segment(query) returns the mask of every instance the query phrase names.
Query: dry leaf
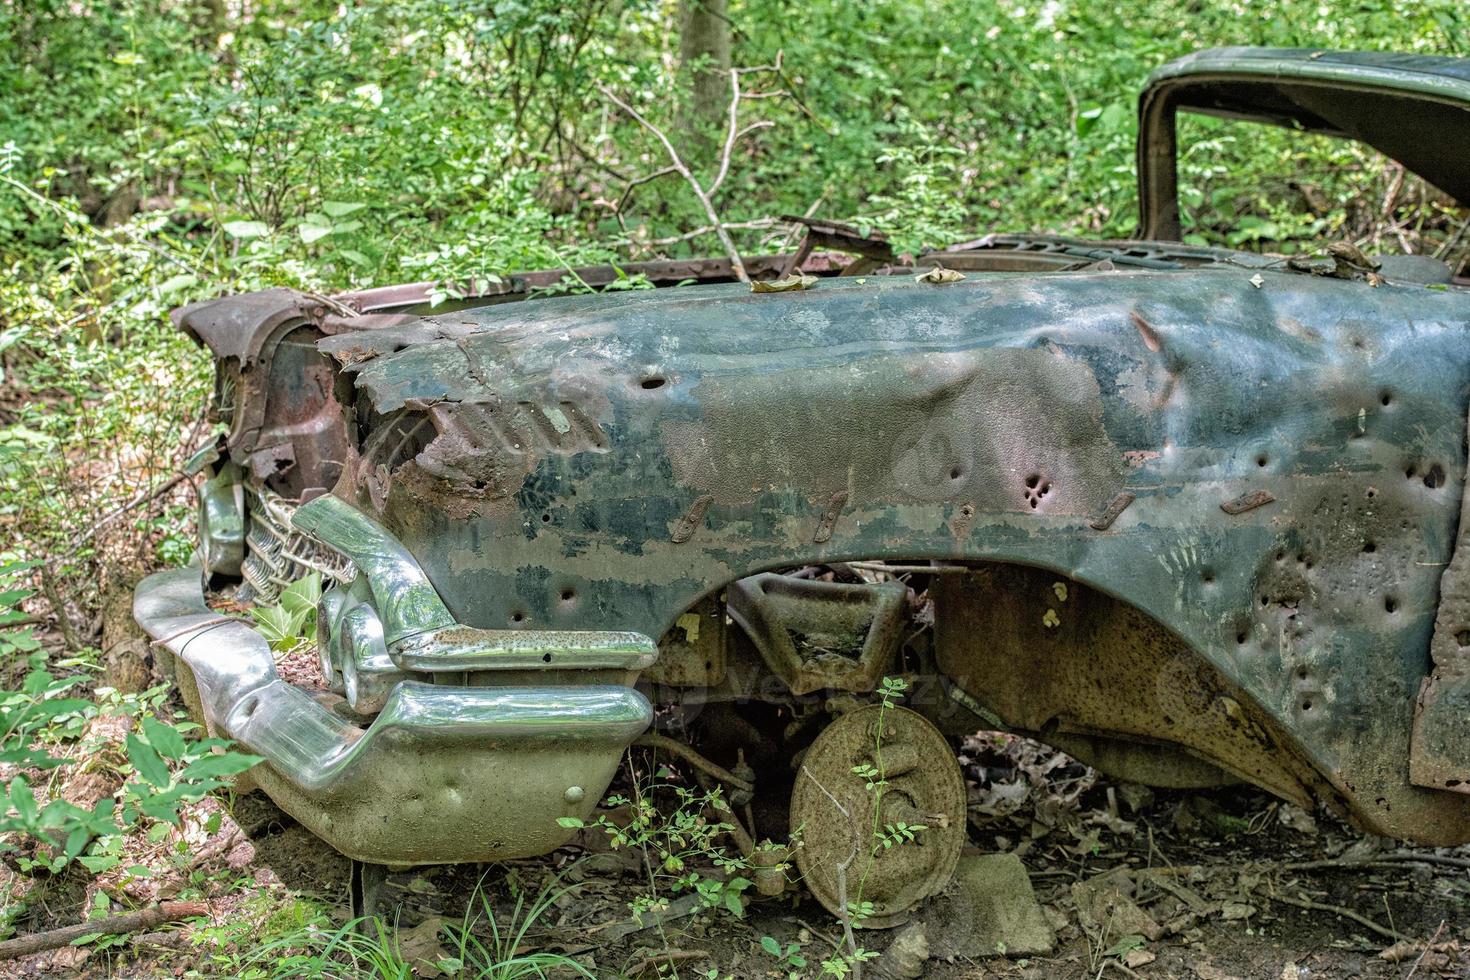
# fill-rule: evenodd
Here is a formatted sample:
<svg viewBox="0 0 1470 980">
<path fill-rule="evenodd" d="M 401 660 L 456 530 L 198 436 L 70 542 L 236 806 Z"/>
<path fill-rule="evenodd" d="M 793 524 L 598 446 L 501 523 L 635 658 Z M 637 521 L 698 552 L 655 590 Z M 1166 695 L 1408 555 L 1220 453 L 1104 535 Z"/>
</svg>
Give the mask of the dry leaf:
<svg viewBox="0 0 1470 980">
<path fill-rule="evenodd" d="M 958 271 L 937 267 L 915 277 L 917 282 L 936 284 L 945 284 L 963 281 L 967 277 Z"/>
<path fill-rule="evenodd" d="M 1156 957 L 1154 953 L 1144 949 L 1133 949 L 1124 955 L 1123 960 L 1123 964 L 1131 969 L 1135 969 L 1139 967 L 1144 966 L 1155 961 Z"/>
<path fill-rule="evenodd" d="M 443 922 L 442 917 L 432 916 L 400 936 L 400 954 L 418 976 L 428 978 L 439 977 L 442 971 L 437 964 L 449 956 L 437 938 Z"/>
<path fill-rule="evenodd" d="M 756 293 L 772 293 L 808 289 L 818 281 L 817 277 L 808 275 L 794 275 L 783 279 L 772 281 L 765 281 L 757 280 L 751 282 L 751 292 Z"/>
</svg>

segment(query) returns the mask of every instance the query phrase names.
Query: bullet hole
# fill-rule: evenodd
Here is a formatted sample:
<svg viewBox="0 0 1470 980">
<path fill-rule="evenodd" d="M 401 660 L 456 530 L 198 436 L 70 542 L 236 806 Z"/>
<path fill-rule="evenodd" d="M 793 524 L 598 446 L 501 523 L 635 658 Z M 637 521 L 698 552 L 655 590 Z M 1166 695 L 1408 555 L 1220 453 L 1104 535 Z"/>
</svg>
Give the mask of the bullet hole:
<svg viewBox="0 0 1470 980">
<path fill-rule="evenodd" d="M 1367 498 L 1372 499 L 1377 496 L 1377 492 L 1376 488 L 1370 487 L 1366 490 L 1365 494 Z"/>
<path fill-rule="evenodd" d="M 1304 712 L 1308 712 L 1312 710 L 1313 704 L 1312 700 L 1305 700 L 1301 702 L 1301 710 Z"/>
<path fill-rule="evenodd" d="M 543 513 L 541 516 L 542 523 L 550 524 L 552 518 L 549 513 Z"/>
<path fill-rule="evenodd" d="M 1213 570 L 1207 569 L 1202 572 L 1202 581 L 1206 584 L 1212 584 L 1215 580 L 1215 575 Z"/>
<path fill-rule="evenodd" d="M 1257 466 L 1263 468 L 1267 466 L 1269 461 L 1267 455 L 1261 454 L 1256 459 Z"/>
<path fill-rule="evenodd" d="M 566 588 L 560 591 L 560 598 L 562 602 L 571 602 L 575 597 L 575 591 L 570 588 Z"/>
<path fill-rule="evenodd" d="M 1423 478 L 1424 485 L 1431 489 L 1436 489 L 1443 485 L 1445 481 L 1445 471 L 1442 465 L 1435 463 L 1429 467 Z"/>
<path fill-rule="evenodd" d="M 544 654 L 542 658 L 541 658 L 544 663 L 551 663 L 552 659 L 552 654 L 549 652 Z"/>
<path fill-rule="evenodd" d="M 1025 495 L 1031 509 L 1037 509 L 1042 498 L 1048 495 L 1050 491 L 1050 483 L 1043 480 L 1040 474 L 1030 474 L 1025 481 L 1026 490 Z"/>
<path fill-rule="evenodd" d="M 1380 402 L 1382 406 L 1387 407 L 1391 405 L 1392 401 L 1391 392 L 1385 391 L 1381 395 Z"/>
<path fill-rule="evenodd" d="M 1296 676 L 1300 679 L 1303 680 L 1307 679 L 1309 673 L 1307 667 L 1299 667 L 1296 672 Z"/>
<path fill-rule="evenodd" d="M 1236 641 L 1238 645 L 1244 645 L 1247 640 L 1247 633 L 1243 631 L 1236 634 Z"/>
<path fill-rule="evenodd" d="M 520 623 L 524 621 L 526 617 L 525 613 L 519 609 L 511 613 L 510 620 L 514 623 Z"/>
<path fill-rule="evenodd" d="M 1457 643 L 1461 648 L 1470 647 L 1470 630 L 1461 630 L 1454 635 Z"/>
<path fill-rule="evenodd" d="M 1414 466 L 1410 465 L 1405 470 L 1405 479 L 1412 480 L 1416 478 L 1416 470 Z"/>
<path fill-rule="evenodd" d="M 1365 543 L 1362 549 L 1363 553 L 1372 554 L 1376 552 L 1376 544 L 1370 541 Z"/>
<path fill-rule="evenodd" d="M 1275 556 L 1275 560 L 1279 563 L 1285 561 L 1286 557 L 1286 551 L 1278 551 Z"/>
<path fill-rule="evenodd" d="M 639 383 L 641 388 L 645 390 L 656 390 L 662 387 L 666 383 L 666 379 L 660 376 L 655 375 L 643 378 Z"/>
<path fill-rule="evenodd" d="M 1385 611 L 1391 614 L 1396 612 L 1398 605 L 1397 600 L 1393 597 L 1387 597 L 1384 602 Z"/>
<path fill-rule="evenodd" d="M 953 480 L 958 480 L 962 475 L 962 471 L 958 466 L 951 468 L 950 477 Z"/>
</svg>

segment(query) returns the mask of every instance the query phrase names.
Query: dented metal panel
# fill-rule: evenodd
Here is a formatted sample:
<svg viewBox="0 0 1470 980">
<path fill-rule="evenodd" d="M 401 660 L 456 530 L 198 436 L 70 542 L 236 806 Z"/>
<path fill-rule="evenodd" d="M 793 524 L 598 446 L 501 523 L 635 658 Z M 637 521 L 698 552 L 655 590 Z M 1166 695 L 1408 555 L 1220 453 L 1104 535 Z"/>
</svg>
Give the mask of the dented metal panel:
<svg viewBox="0 0 1470 980">
<path fill-rule="evenodd" d="M 483 628 L 629 629 L 661 636 L 702 596 L 765 568 L 857 558 L 984 559 L 1040 566 L 1119 598 L 1167 628 L 1275 723 L 1358 819 L 1381 832 L 1448 840 L 1470 835 L 1467 800 L 1412 788 L 1405 773 L 1414 698 L 1425 672 L 1439 574 L 1448 558 L 1462 490 L 1469 312 L 1464 294 L 1235 268 L 1227 260 L 1208 268 L 1041 276 L 980 275 L 935 287 L 902 277 L 822 281 L 809 291 L 758 295 L 736 286 L 562 298 L 529 305 L 457 312 L 320 344 L 355 380 L 359 424 L 338 494 L 376 517 L 412 552 L 458 621 Z"/>
</svg>

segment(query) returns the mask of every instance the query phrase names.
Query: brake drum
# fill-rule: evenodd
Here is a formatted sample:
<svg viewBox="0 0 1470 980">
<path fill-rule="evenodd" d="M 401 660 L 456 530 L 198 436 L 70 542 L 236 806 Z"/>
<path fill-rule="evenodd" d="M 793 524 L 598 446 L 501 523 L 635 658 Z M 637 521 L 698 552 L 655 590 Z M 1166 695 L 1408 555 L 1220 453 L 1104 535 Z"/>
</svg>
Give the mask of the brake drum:
<svg viewBox="0 0 1470 980">
<path fill-rule="evenodd" d="M 847 712 L 827 726 L 808 749 L 796 778 L 790 806 L 790 831 L 802 841 L 795 858 L 808 889 L 828 910 L 840 916 L 839 868 L 845 861 L 845 893 L 850 906 L 871 901 L 874 911 L 859 923 L 862 927 L 884 927 L 901 923 L 914 906 L 943 889 L 954 872 L 966 838 L 966 790 L 955 754 L 945 737 L 926 719 L 909 709 L 872 704 Z M 901 832 L 899 825 L 924 827 L 910 835 Z"/>
</svg>

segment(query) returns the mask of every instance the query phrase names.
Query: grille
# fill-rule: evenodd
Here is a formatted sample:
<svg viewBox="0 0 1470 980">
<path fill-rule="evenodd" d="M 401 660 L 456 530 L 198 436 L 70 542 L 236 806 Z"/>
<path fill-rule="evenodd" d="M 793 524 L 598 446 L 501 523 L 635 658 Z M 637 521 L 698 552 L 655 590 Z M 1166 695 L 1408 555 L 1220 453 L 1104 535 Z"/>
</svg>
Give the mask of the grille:
<svg viewBox="0 0 1470 980">
<path fill-rule="evenodd" d="M 266 488 L 246 487 L 250 527 L 246 536 L 247 554 L 242 567 L 242 576 L 252 599 L 258 603 L 269 604 L 276 602 L 285 586 L 313 571 L 320 572 L 325 579 L 344 584 L 351 582 L 354 571 L 349 561 L 317 544 L 292 528 L 290 521 L 296 506 Z"/>
</svg>

